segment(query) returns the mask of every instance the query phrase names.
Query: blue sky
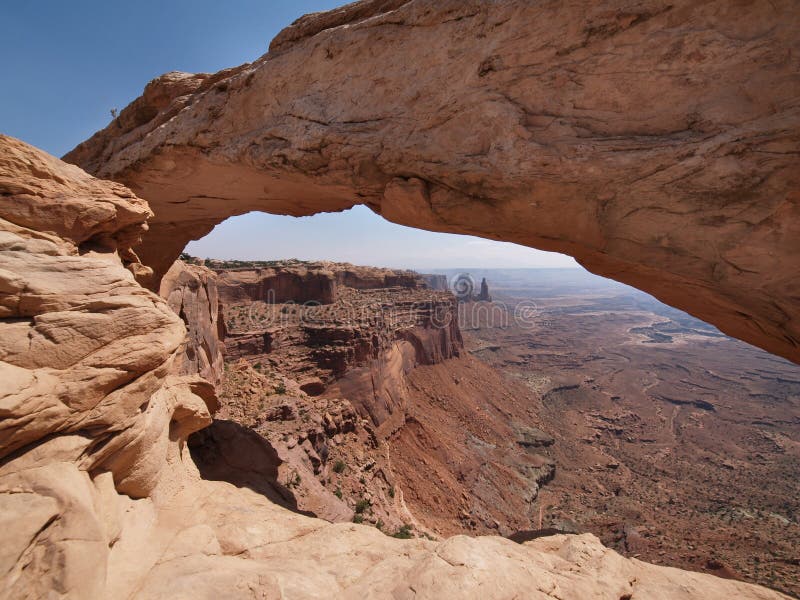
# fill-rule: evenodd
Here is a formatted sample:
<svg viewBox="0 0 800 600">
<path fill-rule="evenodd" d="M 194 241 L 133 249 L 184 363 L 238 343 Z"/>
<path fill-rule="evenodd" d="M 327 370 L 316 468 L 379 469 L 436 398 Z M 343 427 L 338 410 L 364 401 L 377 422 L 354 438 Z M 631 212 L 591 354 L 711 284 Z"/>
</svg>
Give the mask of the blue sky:
<svg viewBox="0 0 800 600">
<path fill-rule="evenodd" d="M 203 258 L 254 259 L 297 258 L 303 260 L 331 260 L 398 268 L 424 269 L 429 268 L 478 268 L 575 267 L 573 258 L 558 254 L 542 252 L 514 244 L 467 236 L 422 231 L 388 222 L 362 205 L 341 213 L 326 213 L 301 218 L 255 213 L 232 218 L 221 224 L 210 234 L 201 240 L 189 244 L 186 252 Z"/>
<path fill-rule="evenodd" d="M 135 3 L 92 0 L 49 0 L 33 2 L 3 2 L 0 6 L 0 61 L 4 86 L 0 95 L 0 131 L 60 156 L 108 124 L 112 107 L 121 109 L 140 94 L 147 81 L 167 71 L 212 72 L 255 59 L 266 52 L 270 40 L 284 27 L 303 14 L 342 5 L 345 0 L 232 0 L 228 2 L 205 0 L 141 0 Z M 264 259 L 287 258 L 343 260 L 356 263 L 404 267 L 554 267 L 577 266 L 571 258 L 519 246 L 469 237 L 425 232 L 391 224 L 361 206 L 345 213 L 320 215 L 299 219 L 260 214 L 243 215 L 222 223 L 205 239 L 191 243 L 187 251 L 200 256 Z"/>
</svg>

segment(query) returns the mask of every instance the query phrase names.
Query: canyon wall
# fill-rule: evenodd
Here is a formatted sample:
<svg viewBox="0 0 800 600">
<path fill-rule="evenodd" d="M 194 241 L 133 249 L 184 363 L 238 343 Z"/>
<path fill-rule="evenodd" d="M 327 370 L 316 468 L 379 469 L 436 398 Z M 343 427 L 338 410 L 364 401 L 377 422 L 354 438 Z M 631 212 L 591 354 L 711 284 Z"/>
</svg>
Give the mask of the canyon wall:
<svg viewBox="0 0 800 600">
<path fill-rule="evenodd" d="M 333 521 L 360 521 L 390 533 L 413 527 L 417 534 L 432 535 L 498 533 L 506 535 L 535 527 L 530 508 L 542 485 L 553 477 L 556 465 L 540 453 L 520 448 L 513 422 L 525 420 L 533 400 L 522 386 L 515 386 L 464 351 L 458 319 L 458 299 L 450 293 L 432 290 L 425 277 L 409 272 L 328 262 L 273 261 L 268 268 L 217 269 L 229 333 L 226 339 L 228 375 L 220 391 L 222 421 L 196 436 L 204 452 L 197 455 L 202 472 L 217 475 L 233 444 L 214 430 L 237 424 L 258 433 L 277 459 L 275 474 L 251 467 L 245 479 L 250 487 L 264 488 L 294 503 L 294 507 Z M 321 275 L 331 281 L 328 303 L 301 302 L 315 290 Z M 287 279 L 295 285 L 295 294 L 287 294 Z"/>
<path fill-rule="evenodd" d="M 260 301 L 274 303 L 294 302 L 299 304 L 308 303 L 330 304 L 337 301 L 337 287 L 342 286 L 354 289 L 377 289 L 399 287 L 415 289 L 424 287 L 424 282 L 414 272 L 352 265 L 346 263 L 290 261 L 275 261 L 269 266 L 261 266 L 230 268 L 216 268 L 223 301 L 228 302 L 245 301 Z"/>
<path fill-rule="evenodd" d="M 424 280 L 415 273 L 337 263 L 307 263 L 299 266 L 290 262 L 265 269 L 218 270 L 218 285 L 228 318 L 227 353 L 229 359 L 245 358 L 252 364 L 268 363 L 283 374 L 297 379 L 302 390 L 309 394 L 349 398 L 362 416 L 369 418 L 381 439 L 403 424 L 407 395 L 405 374 L 419 364 L 433 365 L 459 355 L 462 348 L 455 299 L 451 294 L 428 290 Z"/>
<path fill-rule="evenodd" d="M 330 12 L 305 16 L 283 31 L 257 61 L 215 74 L 169 73 L 149 83 L 142 94 L 106 128 L 65 156 L 90 172 L 125 183 L 150 202 L 156 215 L 137 252 L 160 278 L 189 240 L 200 238 L 226 217 L 254 210 L 299 216 L 364 204 L 393 222 L 433 230 L 477 235 L 570 254 L 589 270 L 630 284 L 719 327 L 722 331 L 792 360 L 800 361 L 799 291 L 796 265 L 800 264 L 800 62 L 800 15 L 793 0 L 718 3 L 668 0 L 532 3 L 526 0 L 364 0 Z"/>
<path fill-rule="evenodd" d="M 336 300 L 336 281 L 332 273 L 324 268 L 310 269 L 301 266 L 293 269 L 278 269 L 272 268 L 262 269 L 218 270 L 219 284 L 223 301 L 228 303 L 237 302 L 260 301 L 274 303 L 296 302 L 300 304 L 310 302 L 329 304 Z"/>
</svg>

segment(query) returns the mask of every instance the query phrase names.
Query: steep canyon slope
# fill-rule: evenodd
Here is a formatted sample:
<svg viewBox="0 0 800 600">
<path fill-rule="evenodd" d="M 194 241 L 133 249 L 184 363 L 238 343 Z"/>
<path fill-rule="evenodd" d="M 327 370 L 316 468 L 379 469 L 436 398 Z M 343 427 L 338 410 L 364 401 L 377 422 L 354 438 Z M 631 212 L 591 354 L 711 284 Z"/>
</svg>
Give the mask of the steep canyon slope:
<svg viewBox="0 0 800 600">
<path fill-rule="evenodd" d="M 64 157 L 94 174 L 120 181 L 148 200 L 156 215 L 137 252 L 159 279 L 189 240 L 200 238 L 226 217 L 255 210 L 300 216 L 365 204 L 391 221 L 432 230 L 474 234 L 570 254 L 591 271 L 631 284 L 718 327 L 724 332 L 798 362 L 800 354 L 797 266 L 800 262 L 800 77 L 800 14 L 794 1 L 715 2 L 684 0 L 532 2 L 524 0 L 363 0 L 330 12 L 305 16 L 280 33 L 265 55 L 251 63 L 214 74 L 169 73 L 149 83 L 142 94 L 107 127 Z"/>
<path fill-rule="evenodd" d="M 484 311 L 479 323 L 464 321 L 465 350 L 531 390 L 529 424 L 543 429 L 556 441 L 540 451 L 557 463 L 555 478 L 543 488 L 531 509 L 543 512 L 543 526 L 567 531 L 588 531 L 619 552 L 651 562 L 727 575 L 777 588 L 796 596 L 800 594 L 800 563 L 797 559 L 800 519 L 800 366 L 723 335 L 712 327 L 665 305 L 636 290 L 571 269 L 508 270 L 476 273 L 491 278 L 495 312 Z M 522 323 L 502 316 L 504 309 L 513 314 L 520 303 L 535 307 L 534 317 Z"/>
<path fill-rule="evenodd" d="M 254 486 L 268 484 L 295 507 L 334 521 L 363 521 L 393 533 L 409 527 L 425 535 L 499 532 L 505 534 L 534 527 L 530 506 L 541 484 L 553 477 L 553 462 L 520 446 L 512 422 L 525 420 L 530 399 L 524 387 L 505 380 L 483 362 L 464 355 L 458 320 L 458 301 L 451 293 L 429 289 L 426 279 L 412 272 L 327 262 L 277 261 L 260 266 L 214 269 L 225 321 L 227 376 L 221 390 L 219 416 L 257 432 L 275 455 L 276 472 L 259 474 L 255 466 L 247 481 Z M 201 461 L 214 472 L 225 454 L 216 437 L 201 433 Z"/>
</svg>

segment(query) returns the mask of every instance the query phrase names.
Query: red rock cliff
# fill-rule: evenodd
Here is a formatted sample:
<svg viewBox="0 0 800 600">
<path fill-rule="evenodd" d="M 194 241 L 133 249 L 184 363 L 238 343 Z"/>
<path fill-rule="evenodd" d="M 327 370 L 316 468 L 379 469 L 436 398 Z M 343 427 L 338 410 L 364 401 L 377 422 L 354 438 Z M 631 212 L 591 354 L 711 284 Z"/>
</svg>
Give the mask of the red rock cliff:
<svg viewBox="0 0 800 600">
<path fill-rule="evenodd" d="M 350 398 L 362 414 L 368 416 L 379 430 L 388 431 L 402 423 L 406 393 L 404 374 L 419 364 L 431 365 L 461 354 L 462 342 L 457 320 L 456 300 L 450 293 L 427 290 L 424 281 L 414 273 L 332 263 L 298 265 L 286 264 L 262 270 L 219 270 L 218 283 L 229 328 L 226 344 L 229 359 L 246 358 L 251 364 L 268 362 L 287 375 L 297 377 L 303 390 L 314 395 L 326 393 Z M 318 293 L 320 281 L 326 281 L 327 296 L 321 305 Z M 392 416 L 394 425 L 387 424 Z"/>
</svg>

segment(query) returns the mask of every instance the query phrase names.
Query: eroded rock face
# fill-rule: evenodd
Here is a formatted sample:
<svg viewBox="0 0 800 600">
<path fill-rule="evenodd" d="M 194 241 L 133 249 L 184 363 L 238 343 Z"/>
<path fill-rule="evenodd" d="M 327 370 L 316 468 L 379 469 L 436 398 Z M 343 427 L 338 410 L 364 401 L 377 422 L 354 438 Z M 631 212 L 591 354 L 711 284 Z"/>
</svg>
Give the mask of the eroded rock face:
<svg viewBox="0 0 800 600">
<path fill-rule="evenodd" d="M 373 0 L 302 18 L 277 36 L 269 53 L 249 65 L 215 75 L 169 74 L 152 82 L 118 120 L 66 156 L 92 173 L 124 182 L 150 202 L 156 214 L 140 252 L 144 262 L 163 274 L 184 246 L 229 216 L 255 210 L 294 215 L 340 210 L 363 202 L 391 221 L 432 230 L 474 234 L 570 254 L 591 271 L 628 283 L 718 326 L 722 331 L 798 362 L 800 358 L 799 287 L 796 265 L 800 264 L 800 112 L 796 100 L 800 93 L 800 15 L 792 1 L 709 4 L 689 1 L 533 3 L 523 0 Z"/>
<path fill-rule="evenodd" d="M 425 282 L 414 272 L 323 261 L 315 262 L 304 262 L 293 260 L 275 261 L 267 266 L 260 266 L 231 268 L 217 267 L 212 259 L 209 264 L 216 272 L 219 278 L 219 286 L 222 300 L 227 303 L 257 301 L 271 303 L 308 303 L 331 304 L 339 300 L 338 287 L 344 287 L 361 290 L 396 287 L 419 289 L 425 286 Z"/>
<path fill-rule="evenodd" d="M 276 475 L 238 468 L 249 477 L 249 487 L 266 486 L 268 494 L 281 489 L 299 508 L 336 523 L 356 519 L 392 534 L 412 525 L 418 534 L 449 535 L 464 532 L 502 534 L 535 527 L 530 508 L 541 485 L 554 477 L 555 465 L 545 456 L 519 449 L 508 423 L 526 416 L 532 398 L 483 364 L 465 355 L 458 319 L 458 299 L 451 293 L 432 290 L 428 278 L 409 272 L 328 262 L 273 261 L 267 268 L 230 268 L 217 270 L 229 334 L 226 340 L 227 376 L 220 390 L 220 418 L 229 419 L 258 433 L 280 460 Z M 202 471 L 212 473 L 224 459 L 221 450 L 198 454 Z M 207 449 L 224 445 L 221 437 L 199 433 Z M 330 283 L 326 302 L 320 305 L 318 281 L 325 276 Z"/>
<path fill-rule="evenodd" d="M 223 354 L 225 330 L 222 308 L 219 298 L 215 272 L 200 266 L 187 264 L 182 261 L 176 261 L 161 281 L 159 293 L 167 302 L 172 310 L 181 317 L 187 329 L 187 338 L 178 369 L 181 374 L 198 374 L 208 381 L 215 385 L 219 384 L 224 374 Z"/>
<path fill-rule="evenodd" d="M 325 268 L 310 268 L 300 266 L 292 268 L 279 268 L 218 270 L 222 300 L 227 303 L 255 301 L 273 303 L 295 302 L 300 304 L 313 302 L 323 304 L 330 304 L 336 300 L 336 281 L 332 272 Z"/>
<path fill-rule="evenodd" d="M 455 537 L 445 541 L 395 540 L 367 526 L 329 524 L 288 512 L 254 491 L 200 478 L 185 445 L 188 434 L 209 424 L 214 398 L 210 385 L 198 377 L 176 375 L 186 331 L 181 320 L 160 297 L 139 286 L 125 264 L 136 270 L 127 246 L 143 228 L 148 206 L 120 186 L 98 181 L 14 139 L 0 136 L 0 347 L 0 519 L 5 531 L 0 559 L 0 596 L 10 598 L 129 598 L 224 597 L 243 598 L 379 597 L 546 598 L 553 597 L 616 598 L 634 595 L 642 598 L 777 599 L 783 596 L 766 589 L 624 559 L 589 536 L 547 538 L 523 545 L 499 538 Z M 63 211 L 53 220 L 46 206 Z"/>
<path fill-rule="evenodd" d="M 463 346 L 457 316 L 457 303 L 454 295 L 428 289 L 424 279 L 412 272 L 325 262 L 299 265 L 279 263 L 267 269 L 234 269 L 218 271 L 218 286 L 225 305 L 228 334 L 226 341 L 228 359 L 244 358 L 252 364 L 272 368 L 299 381 L 301 389 L 308 394 L 350 398 L 362 416 L 369 418 L 381 439 L 402 425 L 408 391 L 404 375 L 418 364 L 431 365 L 459 355 Z"/>
<path fill-rule="evenodd" d="M 180 320 L 159 297 L 139 286 L 132 273 L 142 272 L 130 247 L 145 228 L 150 211 L 146 203 L 118 184 L 100 181 L 11 137 L 0 136 L 0 194 L 4 197 L 0 214 L 0 410 L 0 501 L 7 524 L 2 569 L 4 597 L 44 597 L 51 591 L 76 597 L 102 597 L 109 549 L 121 534 L 116 502 L 118 492 L 134 498 L 145 498 L 164 488 L 164 473 L 184 457 L 182 443 L 190 433 L 211 423 L 209 405 L 215 399 L 210 385 L 198 377 L 180 377 L 172 367 L 185 332 Z"/>
</svg>

